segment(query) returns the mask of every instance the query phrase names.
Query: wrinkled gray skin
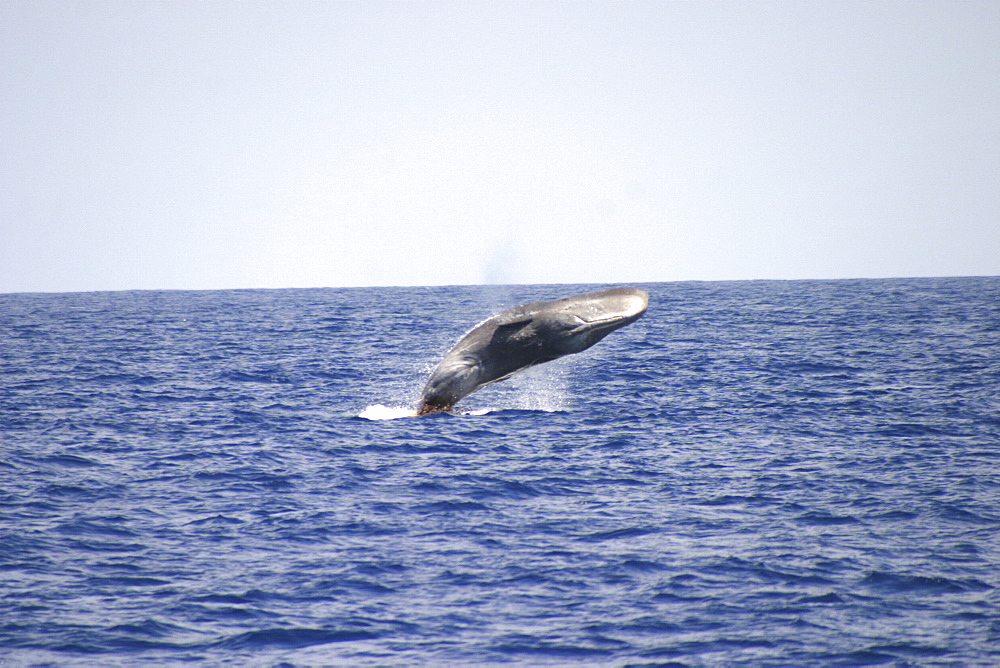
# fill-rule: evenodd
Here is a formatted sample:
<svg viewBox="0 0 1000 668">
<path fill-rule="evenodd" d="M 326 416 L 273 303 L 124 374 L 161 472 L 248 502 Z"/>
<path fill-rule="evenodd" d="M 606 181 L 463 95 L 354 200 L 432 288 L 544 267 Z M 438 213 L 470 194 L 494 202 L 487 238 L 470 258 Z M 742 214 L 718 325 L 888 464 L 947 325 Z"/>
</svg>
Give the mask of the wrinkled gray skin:
<svg viewBox="0 0 1000 668">
<path fill-rule="evenodd" d="M 433 371 L 426 385 L 418 411 L 419 415 L 448 410 L 458 401 L 486 385 L 506 379 L 520 370 L 589 348 L 613 331 L 634 322 L 647 310 L 648 298 L 646 291 L 631 287 L 622 287 L 581 294 L 550 301 L 533 302 L 502 311 L 483 322 L 464 335 Z"/>
</svg>

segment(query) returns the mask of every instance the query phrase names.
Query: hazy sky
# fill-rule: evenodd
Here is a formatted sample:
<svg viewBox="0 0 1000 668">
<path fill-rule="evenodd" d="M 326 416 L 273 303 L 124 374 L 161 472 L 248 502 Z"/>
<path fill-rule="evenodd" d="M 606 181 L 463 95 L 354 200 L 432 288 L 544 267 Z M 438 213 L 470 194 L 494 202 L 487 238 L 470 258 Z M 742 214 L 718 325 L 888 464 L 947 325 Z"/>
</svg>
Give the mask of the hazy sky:
<svg viewBox="0 0 1000 668">
<path fill-rule="evenodd" d="M 694 279 L 1000 275 L 1000 2 L 811 2 L 272 2 L 0 0 L 0 292 L 130 289 L 668 281 Z"/>
</svg>

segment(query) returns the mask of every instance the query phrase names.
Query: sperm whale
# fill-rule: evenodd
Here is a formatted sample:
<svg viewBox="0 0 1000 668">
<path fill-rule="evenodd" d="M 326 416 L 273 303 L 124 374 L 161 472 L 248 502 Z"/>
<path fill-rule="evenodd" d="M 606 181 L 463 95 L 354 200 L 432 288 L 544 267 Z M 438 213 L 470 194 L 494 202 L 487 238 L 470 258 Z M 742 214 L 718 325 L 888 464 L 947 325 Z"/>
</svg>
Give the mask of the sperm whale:
<svg viewBox="0 0 1000 668">
<path fill-rule="evenodd" d="M 523 369 L 587 349 L 612 332 L 633 322 L 644 314 L 648 306 L 648 292 L 632 287 L 618 287 L 546 301 L 536 301 L 501 311 L 476 326 L 462 337 L 433 370 L 425 386 L 417 413 L 421 415 L 450 410 L 461 399 L 487 385 L 504 380 Z"/>
</svg>

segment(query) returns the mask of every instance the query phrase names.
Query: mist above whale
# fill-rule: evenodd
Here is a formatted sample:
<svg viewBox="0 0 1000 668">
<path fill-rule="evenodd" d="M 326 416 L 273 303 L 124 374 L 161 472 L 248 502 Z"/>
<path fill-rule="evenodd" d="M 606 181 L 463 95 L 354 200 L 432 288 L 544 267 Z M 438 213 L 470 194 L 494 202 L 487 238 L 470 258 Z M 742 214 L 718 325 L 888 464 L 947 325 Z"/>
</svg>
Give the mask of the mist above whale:
<svg viewBox="0 0 1000 668">
<path fill-rule="evenodd" d="M 648 292 L 632 287 L 618 287 L 545 301 L 532 302 L 501 311 L 476 326 L 462 337 L 434 369 L 425 386 L 417 415 L 449 410 L 461 399 L 487 385 L 504 380 L 523 369 L 587 349 L 612 332 L 633 322 L 644 314 L 648 305 Z"/>
</svg>

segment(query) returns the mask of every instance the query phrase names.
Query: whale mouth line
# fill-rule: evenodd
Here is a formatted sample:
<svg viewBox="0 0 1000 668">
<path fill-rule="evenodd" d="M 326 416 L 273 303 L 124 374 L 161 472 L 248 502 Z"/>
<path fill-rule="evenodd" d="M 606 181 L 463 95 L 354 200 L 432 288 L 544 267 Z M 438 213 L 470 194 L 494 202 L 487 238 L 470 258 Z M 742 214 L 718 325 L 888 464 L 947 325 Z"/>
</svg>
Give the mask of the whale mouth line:
<svg viewBox="0 0 1000 668">
<path fill-rule="evenodd" d="M 627 312 L 625 313 L 618 313 L 608 316 L 591 319 L 587 319 L 575 314 L 572 317 L 580 323 L 578 329 L 587 328 L 597 330 L 619 325 L 621 323 L 637 316 L 635 312 Z"/>
<path fill-rule="evenodd" d="M 573 316 L 585 324 L 598 325 L 608 323 L 616 323 L 630 316 L 619 314 L 614 315 L 601 318 L 587 319 L 577 316 Z"/>
<path fill-rule="evenodd" d="M 622 321 L 621 317 L 614 319 L 605 319 L 588 321 L 580 320 L 580 323 L 569 331 L 574 334 L 589 334 L 603 332 L 606 330 L 617 328 Z"/>
<path fill-rule="evenodd" d="M 607 325 L 616 324 L 636 318 L 646 311 L 646 303 L 630 299 L 624 304 L 615 309 L 600 309 L 590 317 L 586 314 L 582 315 L 572 309 L 566 309 L 571 317 L 582 324 L 598 327 Z"/>
</svg>

